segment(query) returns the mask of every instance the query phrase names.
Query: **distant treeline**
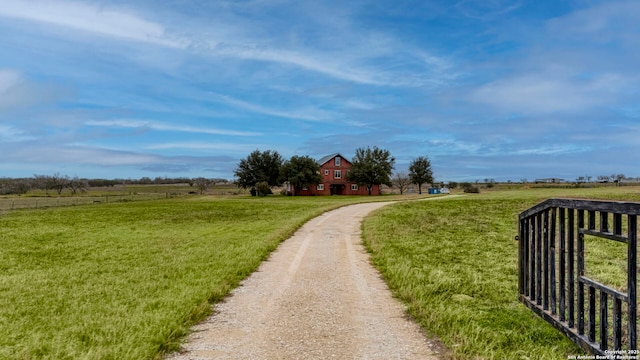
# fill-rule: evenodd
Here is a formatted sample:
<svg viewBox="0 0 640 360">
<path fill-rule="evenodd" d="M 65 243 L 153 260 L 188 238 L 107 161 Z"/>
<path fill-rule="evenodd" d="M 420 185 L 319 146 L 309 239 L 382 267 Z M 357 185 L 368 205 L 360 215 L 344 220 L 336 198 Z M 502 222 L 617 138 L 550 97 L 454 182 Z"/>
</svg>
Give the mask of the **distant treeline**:
<svg viewBox="0 0 640 360">
<path fill-rule="evenodd" d="M 207 179 L 203 178 L 193 178 L 179 177 L 175 178 L 159 177 L 152 179 L 148 177 L 143 177 L 139 179 L 88 179 L 68 176 L 57 173 L 53 175 L 35 175 L 29 178 L 0 178 L 0 195 L 17 195 L 26 194 L 28 191 L 36 189 L 45 191 L 47 194 L 51 191 L 55 191 L 59 196 L 63 191 L 68 190 L 73 194 L 86 191 L 92 187 L 112 187 L 118 185 L 151 185 L 156 184 L 160 185 L 181 184 L 195 185 L 202 191 L 212 184 L 224 184 L 229 183 L 229 180 L 220 178 Z"/>
</svg>

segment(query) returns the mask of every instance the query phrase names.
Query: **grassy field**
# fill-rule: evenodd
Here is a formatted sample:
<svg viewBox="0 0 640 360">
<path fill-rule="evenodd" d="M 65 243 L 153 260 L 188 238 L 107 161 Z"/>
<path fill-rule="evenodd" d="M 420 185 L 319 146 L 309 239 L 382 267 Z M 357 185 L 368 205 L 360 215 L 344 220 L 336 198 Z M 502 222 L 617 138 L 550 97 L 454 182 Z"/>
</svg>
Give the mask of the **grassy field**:
<svg viewBox="0 0 640 360">
<path fill-rule="evenodd" d="M 409 311 L 429 334 L 438 337 L 449 350 L 448 357 L 454 359 L 566 359 L 568 355 L 582 352 L 558 332 L 517 301 L 517 244 L 514 238 L 517 233 L 517 213 L 549 197 L 562 197 L 612 199 L 640 201 L 640 189 L 636 187 L 609 187 L 589 189 L 533 189 L 485 192 L 481 194 L 435 201 L 401 203 L 383 208 L 365 220 L 363 226 L 365 241 L 373 260 L 396 296 L 408 305 Z M 627 276 L 618 271 L 618 276 Z M 607 280 L 617 282 L 615 278 Z"/>
<path fill-rule="evenodd" d="M 191 326 L 209 313 L 211 303 L 222 298 L 257 266 L 284 239 L 307 220 L 329 209 L 353 202 L 404 199 L 408 197 L 280 197 L 253 198 L 245 196 L 210 197 L 186 196 L 170 199 L 13 211 L 0 216 L 0 359 L 153 359 L 175 348 Z M 365 221 L 365 235 L 374 260 L 397 296 L 407 303 L 411 312 L 428 332 L 440 338 L 455 359 L 498 358 L 558 359 L 579 352 L 574 346 L 517 302 L 516 251 L 517 213 L 545 198 L 566 196 L 640 201 L 639 188 L 501 190 L 431 202 L 407 202 L 387 207 Z"/>
<path fill-rule="evenodd" d="M 279 196 L 258 198 L 236 197 L 196 197 L 31 210 L 17 210 L 0 216 L 0 346 L 0 359 L 153 359 L 165 351 L 174 350 L 191 325 L 205 317 L 210 312 L 210 304 L 220 299 L 256 268 L 281 241 L 291 235 L 304 222 L 330 208 L 359 201 L 390 200 L 394 197 L 316 197 L 296 198 Z"/>
<path fill-rule="evenodd" d="M 6 195 L 0 196 L 0 214 L 17 209 L 34 209 L 66 206 L 89 205 L 96 205 L 104 203 L 140 201 L 190 196 L 197 195 L 198 189 L 187 184 L 169 184 L 165 185 L 157 184 L 145 185 L 129 184 L 125 185 L 121 184 L 113 186 L 91 188 L 86 191 L 73 194 L 67 190 L 58 195 L 54 190 L 46 191 L 32 188 L 27 194 L 19 195 Z M 210 187 L 206 192 L 207 195 L 247 195 L 249 191 L 237 188 L 234 184 L 222 184 Z"/>
</svg>

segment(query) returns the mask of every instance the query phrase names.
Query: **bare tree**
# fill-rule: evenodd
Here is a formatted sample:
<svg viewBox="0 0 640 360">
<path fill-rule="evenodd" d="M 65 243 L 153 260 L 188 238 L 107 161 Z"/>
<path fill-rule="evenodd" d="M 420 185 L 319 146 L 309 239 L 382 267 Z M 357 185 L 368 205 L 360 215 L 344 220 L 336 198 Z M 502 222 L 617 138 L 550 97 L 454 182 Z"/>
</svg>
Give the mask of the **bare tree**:
<svg viewBox="0 0 640 360">
<path fill-rule="evenodd" d="M 62 175 L 58 173 L 55 173 L 54 175 L 50 177 L 51 184 L 51 188 L 55 190 L 58 194 L 59 195 L 61 194 L 63 190 L 69 186 L 70 180 L 68 176 L 66 175 Z"/>
<path fill-rule="evenodd" d="M 68 181 L 68 187 L 74 196 L 78 191 L 82 192 L 86 192 L 89 187 L 89 185 L 88 180 L 84 179 L 79 179 L 76 175 L 75 177 Z"/>
<path fill-rule="evenodd" d="M 411 183 L 411 180 L 406 172 L 396 172 L 392 180 L 393 185 L 395 185 L 399 190 L 401 195 L 403 194 L 404 190 L 408 188 L 408 187 Z"/>
<path fill-rule="evenodd" d="M 44 190 L 46 195 L 48 196 L 49 195 L 48 191 L 52 189 L 51 184 L 51 177 L 47 175 L 40 175 L 34 174 L 33 187 L 37 189 Z"/>
<path fill-rule="evenodd" d="M 26 194 L 33 186 L 33 180 L 25 178 L 19 179 L 0 179 L 0 194 L 4 195 L 7 194 L 15 194 L 19 195 Z"/>
<path fill-rule="evenodd" d="M 208 179 L 201 177 L 193 179 L 193 182 L 196 187 L 201 195 L 208 189 L 211 183 Z"/>
</svg>

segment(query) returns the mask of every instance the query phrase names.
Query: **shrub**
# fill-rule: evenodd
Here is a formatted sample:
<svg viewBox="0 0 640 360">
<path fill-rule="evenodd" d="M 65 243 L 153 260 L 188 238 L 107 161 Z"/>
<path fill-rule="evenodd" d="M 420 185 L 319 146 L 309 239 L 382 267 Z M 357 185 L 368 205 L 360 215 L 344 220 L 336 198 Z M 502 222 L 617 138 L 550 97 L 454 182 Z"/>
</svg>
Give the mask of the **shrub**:
<svg viewBox="0 0 640 360">
<path fill-rule="evenodd" d="M 464 193 L 480 193 L 480 189 L 477 187 L 469 183 L 463 183 L 462 186 Z"/>
<path fill-rule="evenodd" d="M 267 182 L 263 181 L 264 182 L 260 182 L 256 183 L 255 189 L 257 193 L 257 195 L 261 196 L 265 196 L 269 194 L 273 194 L 272 190 Z"/>
</svg>

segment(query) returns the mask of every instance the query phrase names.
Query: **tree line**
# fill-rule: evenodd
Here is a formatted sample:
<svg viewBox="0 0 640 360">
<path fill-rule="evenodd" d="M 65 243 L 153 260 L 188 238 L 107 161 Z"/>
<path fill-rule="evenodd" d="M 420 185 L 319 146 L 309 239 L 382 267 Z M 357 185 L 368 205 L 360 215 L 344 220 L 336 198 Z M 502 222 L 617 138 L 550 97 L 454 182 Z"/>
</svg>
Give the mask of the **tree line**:
<svg viewBox="0 0 640 360">
<path fill-rule="evenodd" d="M 271 193 L 271 188 L 279 186 L 287 182 L 293 186 L 294 191 L 293 195 L 298 195 L 298 190 L 321 182 L 320 165 L 312 157 L 295 155 L 286 161 L 277 151 L 269 150 L 264 151 L 256 150 L 240 161 L 234 172 L 237 186 L 245 189 L 250 188 L 252 195 L 264 196 Z M 409 173 L 394 173 L 395 159 L 388 150 L 375 147 L 357 148 L 351 162 L 352 166 L 350 170 L 346 175 L 346 180 L 367 188 L 369 195 L 375 185 L 399 186 L 401 194 L 410 183 L 418 185 L 420 194 L 422 184 L 433 183 L 433 174 L 429 158 L 425 156 L 418 157 L 412 161 L 409 167 Z"/>
<path fill-rule="evenodd" d="M 198 189 L 201 194 L 214 184 L 227 183 L 230 181 L 222 178 L 217 178 L 209 179 L 201 177 L 196 178 L 178 177 L 174 178 L 162 177 L 157 177 L 153 179 L 147 177 L 143 177 L 139 179 L 91 179 L 72 177 L 56 173 L 52 175 L 39 175 L 37 174 L 30 178 L 0 178 L 0 195 L 21 195 L 26 193 L 31 190 L 43 190 L 48 196 L 50 191 L 61 195 L 63 191 L 67 190 L 74 195 L 78 193 L 86 192 L 90 187 L 112 187 L 116 185 L 150 185 L 187 184 Z"/>
</svg>

